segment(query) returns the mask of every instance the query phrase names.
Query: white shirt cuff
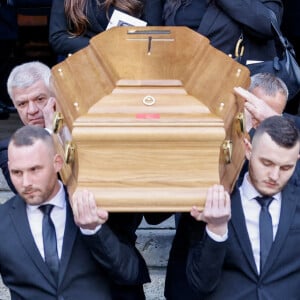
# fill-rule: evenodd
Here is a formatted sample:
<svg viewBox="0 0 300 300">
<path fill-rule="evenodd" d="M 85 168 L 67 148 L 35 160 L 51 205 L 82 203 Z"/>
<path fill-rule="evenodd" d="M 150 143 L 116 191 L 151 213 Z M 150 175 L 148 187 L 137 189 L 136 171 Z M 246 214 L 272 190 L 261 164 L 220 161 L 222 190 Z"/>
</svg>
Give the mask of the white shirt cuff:
<svg viewBox="0 0 300 300">
<path fill-rule="evenodd" d="M 44 128 L 51 136 L 53 133 L 54 132 L 50 129 L 46 127 Z"/>
<path fill-rule="evenodd" d="M 81 233 L 85 235 L 91 235 L 95 234 L 98 230 L 100 230 L 102 225 L 99 225 L 94 229 L 93 230 L 80 228 Z"/>
<path fill-rule="evenodd" d="M 227 240 L 228 236 L 228 229 L 225 234 L 221 236 L 216 234 L 212 232 L 206 227 L 206 231 L 209 237 L 212 239 L 216 242 L 223 242 Z"/>
</svg>

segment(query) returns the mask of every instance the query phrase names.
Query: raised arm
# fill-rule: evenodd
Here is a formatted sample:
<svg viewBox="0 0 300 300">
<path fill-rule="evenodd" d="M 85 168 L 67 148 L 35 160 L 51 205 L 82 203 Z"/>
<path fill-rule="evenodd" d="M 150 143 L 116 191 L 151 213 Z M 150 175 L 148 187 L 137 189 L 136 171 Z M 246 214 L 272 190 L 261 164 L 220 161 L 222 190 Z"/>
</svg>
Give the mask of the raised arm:
<svg viewBox="0 0 300 300">
<path fill-rule="evenodd" d="M 231 216 L 230 197 L 221 185 L 215 185 L 209 189 L 207 194 L 206 203 L 203 212 L 200 211 L 194 206 L 190 214 L 198 221 L 206 223 L 206 229 L 201 239 L 192 241 L 192 245 L 189 251 L 187 267 L 187 277 L 193 289 L 199 294 L 204 295 L 212 292 L 219 282 L 221 275 L 226 251 L 228 231 L 228 222 Z"/>
<path fill-rule="evenodd" d="M 106 223 L 108 219 L 108 212 L 99 207 L 97 208 L 94 196 L 91 192 L 85 190 L 76 192 L 71 199 L 71 204 L 74 216 L 75 223 L 80 227 L 84 239 L 94 258 L 101 266 L 105 268 L 115 282 L 119 284 L 139 284 L 144 281 L 148 281 L 147 267 L 145 262 L 138 251 L 132 243 L 126 242 L 126 240 L 116 235 Z"/>
</svg>

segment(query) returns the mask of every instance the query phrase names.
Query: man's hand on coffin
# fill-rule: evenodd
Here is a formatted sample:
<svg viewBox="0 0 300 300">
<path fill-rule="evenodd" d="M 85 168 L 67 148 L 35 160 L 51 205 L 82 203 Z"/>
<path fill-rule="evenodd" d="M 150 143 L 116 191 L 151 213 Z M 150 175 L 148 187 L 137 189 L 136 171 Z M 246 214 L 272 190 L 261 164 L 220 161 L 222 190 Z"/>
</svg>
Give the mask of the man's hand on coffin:
<svg viewBox="0 0 300 300">
<path fill-rule="evenodd" d="M 56 99 L 52 97 L 50 97 L 47 103 L 42 110 L 45 122 L 45 127 L 50 130 L 52 131 L 53 129 L 53 123 L 54 113 L 56 110 Z"/>
<path fill-rule="evenodd" d="M 202 221 L 207 223 L 207 230 L 216 235 L 220 236 L 224 236 L 228 231 L 228 222 L 231 217 L 231 210 L 230 197 L 228 192 L 223 189 L 225 188 L 221 185 L 214 185 L 208 189 L 204 210 L 200 211 L 194 206 L 191 211 L 191 215 L 198 221 Z"/>
<path fill-rule="evenodd" d="M 87 190 L 79 190 L 74 193 L 70 200 L 71 206 L 73 211 L 74 219 L 76 225 L 85 230 L 95 230 L 98 226 L 103 224 L 107 221 L 108 217 L 108 212 L 104 210 L 99 207 L 97 207 L 95 199 L 94 194 Z"/>
<path fill-rule="evenodd" d="M 267 103 L 250 92 L 246 90 L 241 87 L 235 87 L 234 89 L 235 93 L 245 99 L 245 110 L 251 115 L 252 119 L 252 127 L 255 128 L 265 119 L 272 116 L 277 115 L 279 114 L 273 110 Z"/>
</svg>

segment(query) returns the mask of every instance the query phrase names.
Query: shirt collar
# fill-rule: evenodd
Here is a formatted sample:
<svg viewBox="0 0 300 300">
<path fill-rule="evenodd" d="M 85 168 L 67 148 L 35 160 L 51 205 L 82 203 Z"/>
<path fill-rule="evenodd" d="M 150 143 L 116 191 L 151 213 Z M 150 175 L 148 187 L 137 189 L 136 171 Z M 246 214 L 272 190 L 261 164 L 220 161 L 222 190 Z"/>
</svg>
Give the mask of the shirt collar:
<svg viewBox="0 0 300 300">
<path fill-rule="evenodd" d="M 60 188 L 58 192 L 53 198 L 46 202 L 42 203 L 42 205 L 48 204 L 52 204 L 57 207 L 62 209 L 66 206 L 65 195 L 65 191 L 62 183 L 59 179 L 58 183 L 59 181 Z M 39 208 L 40 205 L 30 205 L 28 204 L 27 206 L 28 210 L 33 211 Z"/>
<path fill-rule="evenodd" d="M 244 176 L 244 177 L 241 187 L 240 185 L 241 193 L 245 199 L 250 200 L 256 200 L 254 199 L 258 196 L 262 196 L 249 181 L 249 176 L 248 171 Z M 278 193 L 272 196 L 274 199 L 280 201 L 281 199 L 281 192 Z"/>
</svg>

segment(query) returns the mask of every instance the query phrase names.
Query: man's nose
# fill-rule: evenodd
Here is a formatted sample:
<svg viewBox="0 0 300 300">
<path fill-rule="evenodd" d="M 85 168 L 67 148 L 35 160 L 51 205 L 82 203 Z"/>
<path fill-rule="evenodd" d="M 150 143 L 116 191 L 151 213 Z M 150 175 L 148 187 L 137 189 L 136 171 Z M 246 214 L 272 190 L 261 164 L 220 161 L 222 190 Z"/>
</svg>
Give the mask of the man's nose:
<svg viewBox="0 0 300 300">
<path fill-rule="evenodd" d="M 24 172 L 23 175 L 23 179 L 22 177 L 23 181 L 23 186 L 26 187 L 31 185 L 31 180 L 29 174 Z"/>
<path fill-rule="evenodd" d="M 29 101 L 28 108 L 28 112 L 29 114 L 33 114 L 37 112 L 38 111 L 38 107 L 34 101 Z"/>
<path fill-rule="evenodd" d="M 274 167 L 273 167 L 270 173 L 270 177 L 273 181 L 277 181 L 279 177 L 280 172 L 280 168 L 276 166 Z"/>
</svg>

